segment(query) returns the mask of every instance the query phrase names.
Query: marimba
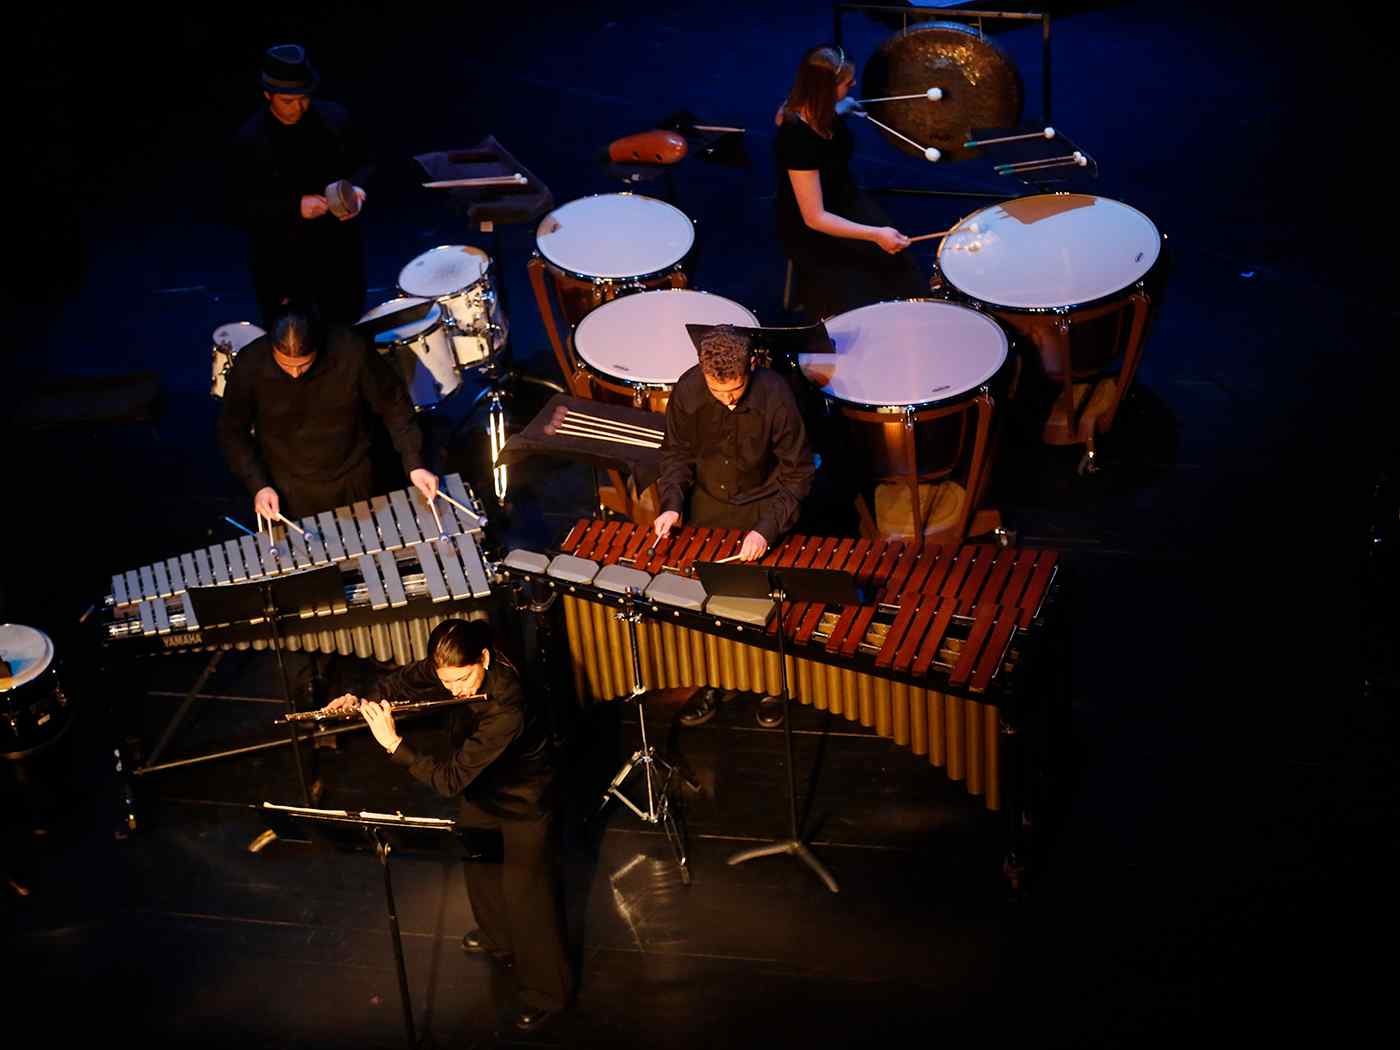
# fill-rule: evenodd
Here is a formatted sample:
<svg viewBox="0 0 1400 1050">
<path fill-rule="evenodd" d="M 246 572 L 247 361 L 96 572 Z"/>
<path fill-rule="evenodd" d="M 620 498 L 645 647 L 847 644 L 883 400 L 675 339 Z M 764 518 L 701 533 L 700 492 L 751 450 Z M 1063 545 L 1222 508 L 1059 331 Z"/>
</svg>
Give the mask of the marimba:
<svg viewBox="0 0 1400 1050">
<path fill-rule="evenodd" d="M 994 811 L 1003 805 L 1003 740 L 1030 652 L 1058 580 L 1058 555 L 1049 550 L 794 535 L 780 542 L 759 564 L 849 571 L 874 599 L 871 604 L 841 608 L 792 602 L 782 619 L 792 699 L 856 720 L 940 767 Z M 576 688 L 581 699 L 608 700 L 629 694 L 633 684 L 627 631 L 612 614 L 630 588 L 645 619 L 638 626 L 638 646 L 644 678 L 649 688 L 707 686 L 775 694 L 781 689 L 775 634 L 780 627 L 773 600 L 710 596 L 690 573 L 694 562 L 720 560 L 738 552 L 744 533 L 738 530 L 683 527 L 658 544 L 649 529 L 627 522 L 583 520 L 574 525 L 555 558 L 514 550 L 500 566 L 508 574 L 535 579 L 561 593 Z"/>
<path fill-rule="evenodd" d="M 433 627 L 450 616 L 477 613 L 490 592 L 491 576 L 478 544 L 485 520 L 473 493 L 456 473 L 442 477 L 441 489 L 473 512 L 468 512 L 439 499 L 436 514 L 414 487 L 303 518 L 299 523 L 304 533 L 284 529 L 244 536 L 112 575 L 112 593 L 105 598 L 104 642 L 129 653 L 156 653 L 231 648 L 267 648 L 273 632 L 265 619 L 231 624 L 200 624 L 188 591 L 190 587 L 217 587 L 270 579 L 329 565 L 339 568 L 344 578 L 344 603 L 303 611 L 295 618 L 278 620 L 286 649 L 350 654 L 403 664 L 426 656 L 426 640 Z"/>
</svg>

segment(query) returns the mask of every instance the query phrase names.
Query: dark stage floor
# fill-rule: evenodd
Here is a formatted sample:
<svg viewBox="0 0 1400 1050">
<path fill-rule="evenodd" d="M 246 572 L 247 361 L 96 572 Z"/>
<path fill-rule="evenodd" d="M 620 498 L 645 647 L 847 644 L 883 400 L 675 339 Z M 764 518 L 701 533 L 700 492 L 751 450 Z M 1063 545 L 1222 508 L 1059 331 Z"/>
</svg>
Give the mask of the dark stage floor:
<svg viewBox="0 0 1400 1050">
<path fill-rule="evenodd" d="M 1101 178 L 1077 188 L 1137 206 L 1170 237 L 1169 290 L 1098 476 L 1076 476 L 1076 452 L 1013 444 L 1003 451 L 992 497 L 1025 543 L 1061 548 L 1070 701 L 1028 893 L 1011 904 L 1000 871 L 1000 824 L 937 768 L 857 724 L 803 708 L 793 718 L 815 849 L 842 882 L 835 896 L 789 857 L 727 867 L 729 853 L 783 831 L 781 733 L 756 727 L 749 695 L 698 729 L 672 725 L 682 694 L 654 694 L 648 722 L 701 783 L 686 799 L 695 883 L 681 886 L 664 839 L 615 806 L 592 825 L 583 820 L 636 739 L 636 714 L 611 704 L 581 714 L 570 735 L 564 865 L 570 944 L 581 977 L 576 1009 L 520 1043 L 628 1046 L 852 1045 L 894 1040 L 1136 1047 L 1194 1036 L 1351 1042 L 1385 990 L 1366 950 L 1393 919 L 1387 844 L 1393 844 L 1393 555 L 1399 502 L 1391 421 L 1394 217 L 1369 156 L 1384 149 L 1380 93 L 1396 24 L 1335 5 L 1326 16 L 1284 22 L 1268 5 L 1053 4 L 1053 121 L 1099 159 Z M 258 801 L 294 801 L 296 780 L 285 748 L 144 777 L 141 832 L 121 839 L 112 724 L 140 726 L 147 748 L 205 663 L 186 654 L 103 672 L 77 621 L 115 572 L 228 537 L 222 515 L 247 516 L 246 500 L 218 458 L 208 386 L 210 332 L 256 315 L 240 232 L 225 222 L 219 188 L 228 136 L 260 101 L 252 77 L 263 46 L 298 38 L 321 69 L 324 96 L 344 102 L 369 133 L 380 164 L 364 216 L 372 302 L 389 298 L 400 268 L 433 245 L 470 242 L 495 252 L 520 372 L 558 379 L 525 273 L 533 229 L 508 227 L 494 245 L 416 182 L 411 156 L 496 137 L 548 183 L 557 203 L 624 188 L 597 160 L 607 143 L 681 109 L 747 131 L 748 170 L 687 159 L 669 188 L 701 236 L 691 285 L 743 302 L 766 323 L 782 323 L 783 256 L 772 239 L 772 116 L 802 49 L 832 34 L 825 4 L 400 6 L 122 16 L 48 7 L 23 25 L 22 195 L 13 221 L 10 329 L 3 366 L 9 479 L 0 556 L 0 620 L 43 627 L 56 640 L 78 716 L 54 762 L 66 790 L 44 836 L 32 835 L 19 792 L 7 783 L 4 868 L 30 895 L 3 894 L 8 1029 L 72 1041 L 117 1033 L 158 1045 L 401 1046 L 401 1023 L 380 869 L 373 856 L 278 842 L 253 855 Z M 498 1045 L 511 984 L 456 947 L 471 918 L 455 864 L 406 853 L 392 867 L 418 1030 L 440 1045 Z M 266 737 L 281 686 L 268 655 L 232 652 L 208 680 L 169 757 Z M 549 548 L 593 498 L 587 470 L 541 459 L 516 470 L 509 505 L 490 505 L 492 550 Z M 364 732 L 318 755 L 329 804 L 431 813 L 444 807 L 384 760 Z M 987 167 L 929 167 L 856 127 L 856 174 L 866 186 L 1004 192 Z M 430 421 L 443 461 L 490 495 L 483 427 L 466 389 Z M 944 229 L 980 204 L 969 197 L 882 197 L 905 232 Z M 1025 79 L 1028 121 L 1041 107 L 1038 29 L 998 32 Z M 891 27 L 846 15 L 846 47 L 862 62 Z M 159 384 L 147 422 L 119 418 L 141 375 Z M 545 394 L 522 384 L 510 409 L 523 426 Z"/>
</svg>

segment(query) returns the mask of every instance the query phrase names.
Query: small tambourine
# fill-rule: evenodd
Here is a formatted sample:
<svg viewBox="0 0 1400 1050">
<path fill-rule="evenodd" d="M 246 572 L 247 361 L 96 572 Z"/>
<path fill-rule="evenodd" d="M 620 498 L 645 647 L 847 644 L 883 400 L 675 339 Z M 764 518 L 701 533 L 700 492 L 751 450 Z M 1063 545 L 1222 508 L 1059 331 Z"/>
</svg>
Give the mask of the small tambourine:
<svg viewBox="0 0 1400 1050">
<path fill-rule="evenodd" d="M 342 178 L 326 187 L 325 196 L 331 212 L 339 219 L 345 219 L 355 216 L 360 211 L 360 203 L 353 184 Z"/>
</svg>

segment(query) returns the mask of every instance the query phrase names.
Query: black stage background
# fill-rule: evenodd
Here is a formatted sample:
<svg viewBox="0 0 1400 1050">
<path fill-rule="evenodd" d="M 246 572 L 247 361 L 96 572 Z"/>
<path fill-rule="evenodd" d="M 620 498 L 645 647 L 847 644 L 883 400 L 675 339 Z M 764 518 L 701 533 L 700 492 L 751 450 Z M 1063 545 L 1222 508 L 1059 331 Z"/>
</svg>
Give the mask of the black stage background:
<svg viewBox="0 0 1400 1050">
<path fill-rule="evenodd" d="M 1140 207 L 1172 240 L 1172 283 L 1099 476 L 1076 477 L 1073 453 L 1031 449 L 1004 461 L 995 495 L 1024 541 L 1067 550 L 1066 612 L 1073 631 L 1071 736 L 1059 755 L 1063 802 L 1029 898 L 1009 908 L 960 789 L 922 761 L 854 725 L 801 711 L 799 759 L 824 755 L 816 781 L 817 847 L 844 885 L 835 898 L 790 860 L 725 867 L 731 849 L 782 829 L 780 735 L 753 726 L 752 696 L 670 739 L 706 784 L 691 806 L 695 885 L 679 887 L 661 841 L 615 812 L 601 837 L 570 823 L 565 861 L 572 942 L 582 974 L 578 1008 L 529 1042 L 735 1046 L 893 1039 L 1137 1046 L 1193 1036 L 1349 1040 L 1386 989 L 1366 950 L 1392 919 L 1391 893 L 1394 579 L 1393 275 L 1386 83 L 1396 24 L 1332 4 L 1326 15 L 1283 16 L 1278 5 L 1053 4 L 1054 123 L 1100 159 L 1102 176 L 1086 190 Z M 4 894 L 8 1031 L 273 1046 L 398 1045 L 399 1017 L 377 865 L 371 859 L 277 845 L 256 856 L 243 848 L 259 828 L 242 804 L 295 795 L 287 756 L 228 760 L 146 779 L 145 830 L 120 841 L 108 716 L 159 726 L 204 663 L 194 656 L 147 663 L 149 701 L 124 676 L 102 674 L 75 621 L 118 572 L 228 535 L 221 516 L 248 514 L 213 445 L 208 352 L 214 327 L 255 316 L 241 237 L 221 205 L 222 160 L 235 127 L 262 102 L 253 77 L 263 47 L 290 39 L 306 42 L 327 97 L 345 103 L 371 138 L 380 165 L 364 215 L 372 301 L 390 297 L 400 267 L 430 246 L 484 242 L 418 180 L 410 157 L 495 136 L 548 183 L 557 201 L 624 188 L 597 160 L 606 143 L 680 109 L 748 130 L 749 171 L 688 159 L 675 173 L 675 202 L 699 223 L 693 283 L 782 322 L 783 258 L 771 237 L 773 113 L 803 47 L 831 36 L 831 12 L 820 4 L 653 4 L 379 5 L 95 12 L 55 3 L 27 13 L 11 37 L 12 178 L 3 387 L 8 404 L 0 620 L 42 627 L 56 639 L 79 713 L 60 775 L 69 790 L 46 836 L 32 836 L 18 793 L 6 789 L 5 868 L 31 895 Z M 455 946 L 469 920 L 458 872 L 437 861 L 403 858 L 395 875 L 419 1026 L 440 1042 L 492 1045 L 508 989 Z M 492 510 L 494 543 L 543 550 L 590 504 L 591 480 L 581 468 L 542 459 L 515 470 L 513 504 Z M 363 733 L 321 757 L 331 802 L 424 812 L 440 806 L 383 761 Z M 533 229 L 509 228 L 496 259 L 520 370 L 557 377 L 525 275 Z M 857 172 L 865 184 L 994 191 L 1004 187 L 986 170 L 910 161 L 858 126 Z M 628 748 L 634 726 L 606 710 L 582 720 L 572 783 L 582 813 Z M 199 701 L 179 753 L 259 737 L 275 705 Z M 438 413 L 445 460 L 489 494 L 480 421 L 460 427 L 470 389 Z M 269 659 L 233 653 L 204 688 L 215 695 L 278 697 Z M 952 197 L 886 198 L 906 233 L 943 229 L 978 205 Z M 1041 104 L 1038 30 L 997 32 L 1026 79 L 1028 120 Z M 890 28 L 850 15 L 845 44 L 862 61 Z M 666 695 L 651 706 L 663 731 L 680 698 Z M 520 427 L 540 401 L 525 392 L 511 406 Z"/>
</svg>

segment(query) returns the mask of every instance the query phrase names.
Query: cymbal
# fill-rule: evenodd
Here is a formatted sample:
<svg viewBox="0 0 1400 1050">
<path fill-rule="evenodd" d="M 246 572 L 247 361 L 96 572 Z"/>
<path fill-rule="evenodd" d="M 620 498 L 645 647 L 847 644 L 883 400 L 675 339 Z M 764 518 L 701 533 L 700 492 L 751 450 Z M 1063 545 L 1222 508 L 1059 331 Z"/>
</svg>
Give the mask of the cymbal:
<svg viewBox="0 0 1400 1050">
<path fill-rule="evenodd" d="M 979 32 L 958 23 L 938 22 L 904 29 L 884 41 L 865 65 L 861 95 L 866 98 L 924 94 L 931 86 L 942 89 L 939 102 L 921 98 L 892 102 L 867 102 L 864 107 L 874 119 L 890 126 L 923 146 L 937 146 L 946 161 L 966 160 L 977 153 L 963 147 L 974 129 L 1018 127 L 1024 98 L 1020 74 L 1005 51 Z M 907 153 L 920 156 L 920 151 L 882 129 L 881 135 Z"/>
</svg>

